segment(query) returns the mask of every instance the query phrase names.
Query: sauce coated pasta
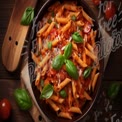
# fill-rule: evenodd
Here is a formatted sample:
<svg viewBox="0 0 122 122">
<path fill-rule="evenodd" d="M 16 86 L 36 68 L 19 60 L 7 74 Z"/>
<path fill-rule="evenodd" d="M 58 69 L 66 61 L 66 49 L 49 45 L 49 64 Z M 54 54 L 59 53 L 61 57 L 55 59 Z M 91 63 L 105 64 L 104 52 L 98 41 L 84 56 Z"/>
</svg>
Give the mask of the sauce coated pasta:
<svg viewBox="0 0 122 122">
<path fill-rule="evenodd" d="M 83 9 L 81 6 L 77 6 L 77 2 L 65 2 L 63 3 L 57 2 L 49 7 L 47 12 L 40 21 L 40 27 L 37 33 L 36 50 L 35 52 L 31 52 L 33 61 L 37 64 L 35 70 L 36 76 L 35 85 L 40 92 L 40 99 L 44 100 L 46 104 L 49 104 L 52 109 L 56 112 L 57 116 L 69 119 L 73 119 L 72 118 L 74 114 L 82 114 L 82 108 L 86 101 L 92 101 L 91 93 L 94 92 L 95 86 L 97 82 L 99 75 L 99 66 L 97 54 L 94 49 L 95 45 L 95 41 L 97 32 L 98 31 L 93 29 L 93 21 Z"/>
</svg>

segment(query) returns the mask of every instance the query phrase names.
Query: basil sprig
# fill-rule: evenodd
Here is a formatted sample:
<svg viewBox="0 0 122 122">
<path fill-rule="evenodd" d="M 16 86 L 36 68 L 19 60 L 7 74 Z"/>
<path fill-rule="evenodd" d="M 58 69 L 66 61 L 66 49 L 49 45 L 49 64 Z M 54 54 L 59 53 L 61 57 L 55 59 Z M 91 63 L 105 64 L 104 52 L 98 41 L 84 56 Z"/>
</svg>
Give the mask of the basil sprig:
<svg viewBox="0 0 122 122">
<path fill-rule="evenodd" d="M 72 43 L 71 42 L 67 45 L 66 46 L 64 50 L 64 55 L 66 59 L 70 57 L 72 52 Z"/>
<path fill-rule="evenodd" d="M 57 55 L 54 59 L 52 63 L 52 67 L 56 70 L 58 70 L 63 66 L 64 62 L 65 59 L 63 55 Z"/>
<path fill-rule="evenodd" d="M 108 91 L 108 97 L 111 99 L 115 99 L 117 96 L 119 92 L 121 84 L 120 86 L 120 83 L 113 83 L 109 86 Z"/>
<path fill-rule="evenodd" d="M 25 10 L 21 19 L 21 25 L 31 25 L 29 24 L 33 21 L 34 15 L 34 8 L 30 7 L 27 7 L 29 8 L 25 8 L 27 9 Z"/>
<path fill-rule="evenodd" d="M 31 108 L 32 106 L 32 102 L 30 97 L 28 93 L 25 89 L 16 89 L 14 92 L 14 96 L 17 103 L 21 110 L 27 110 Z"/>
<path fill-rule="evenodd" d="M 42 90 L 40 97 L 40 99 L 47 99 L 51 97 L 53 93 L 53 86 L 50 84 L 48 84 L 45 86 L 44 87 Z"/>
<path fill-rule="evenodd" d="M 83 73 L 83 76 L 85 79 L 89 77 L 91 73 L 92 69 L 92 67 L 89 67 L 85 69 Z"/>
<path fill-rule="evenodd" d="M 66 62 L 66 70 L 69 75 L 74 79 L 77 80 L 79 76 L 78 71 L 76 67 L 72 61 L 68 60 L 64 61 Z"/>
<path fill-rule="evenodd" d="M 78 32 L 74 32 L 72 35 L 73 40 L 77 43 L 83 43 L 83 37 L 81 37 L 81 36 Z"/>
</svg>

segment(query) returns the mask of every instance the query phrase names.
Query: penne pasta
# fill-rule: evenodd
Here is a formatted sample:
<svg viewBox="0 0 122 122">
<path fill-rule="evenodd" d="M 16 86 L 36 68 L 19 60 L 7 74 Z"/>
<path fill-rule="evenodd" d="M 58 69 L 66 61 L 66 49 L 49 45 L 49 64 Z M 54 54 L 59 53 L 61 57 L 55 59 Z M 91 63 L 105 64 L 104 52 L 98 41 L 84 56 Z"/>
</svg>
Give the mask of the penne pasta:
<svg viewBox="0 0 122 122">
<path fill-rule="evenodd" d="M 60 110 L 60 109 L 52 100 L 48 99 L 47 101 L 51 107 L 52 107 L 55 112 L 56 110 L 56 112 Z"/>
<path fill-rule="evenodd" d="M 70 107 L 69 111 L 75 113 L 77 113 L 82 114 L 82 113 L 79 107 Z"/>
<path fill-rule="evenodd" d="M 70 27 L 71 25 L 71 21 L 69 21 L 63 28 L 62 26 L 61 32 L 63 32 L 63 33 L 67 31 Z"/>
<path fill-rule="evenodd" d="M 71 82 L 71 79 L 67 78 L 65 80 L 61 82 L 58 86 L 58 91 L 59 91 L 63 88 L 70 82 Z"/>
<path fill-rule="evenodd" d="M 43 100 L 45 104 L 49 104 L 49 105 L 59 118 L 60 117 L 68 119 L 72 119 L 75 114 L 82 114 L 82 110 L 85 103 L 92 101 L 92 91 L 94 91 L 99 76 L 98 59 L 98 50 L 94 50 L 97 31 L 92 29 L 93 21 L 91 17 L 85 12 L 81 6 L 77 6 L 77 3 L 72 1 L 63 1 L 61 2 L 56 2 L 48 8 L 46 13 L 41 19 L 39 29 L 36 35 L 37 36 L 35 45 L 36 49 L 31 54 L 32 58 L 35 63 L 35 75 L 36 73 L 35 85 L 40 94 L 44 96 Z M 88 33 L 86 32 L 87 22 L 90 28 Z M 86 69 L 90 67 L 93 69 L 88 73 Z"/>
<path fill-rule="evenodd" d="M 67 112 L 61 112 L 57 115 L 60 117 L 67 118 L 68 119 L 72 119 L 71 115 Z"/>
<path fill-rule="evenodd" d="M 74 60 L 75 59 L 76 60 L 79 65 L 80 63 L 80 66 L 85 68 L 86 66 L 87 68 L 87 64 L 80 59 L 75 52 L 73 55 Z"/>
<path fill-rule="evenodd" d="M 92 84 L 92 91 L 94 91 L 95 87 L 99 74 L 100 73 L 96 73 L 93 79 Z"/>
</svg>

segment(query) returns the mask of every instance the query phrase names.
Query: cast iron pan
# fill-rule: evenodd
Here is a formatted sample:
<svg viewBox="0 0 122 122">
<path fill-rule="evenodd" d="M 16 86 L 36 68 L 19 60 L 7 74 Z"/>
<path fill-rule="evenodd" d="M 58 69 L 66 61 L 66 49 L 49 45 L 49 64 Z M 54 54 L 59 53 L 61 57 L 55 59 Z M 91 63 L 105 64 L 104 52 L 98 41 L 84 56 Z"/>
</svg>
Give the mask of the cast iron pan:
<svg viewBox="0 0 122 122">
<path fill-rule="evenodd" d="M 32 82 L 32 89 L 34 94 L 37 101 L 37 102 L 44 113 L 48 118 L 49 119 L 53 122 L 77 122 L 81 120 L 86 114 L 88 114 L 89 111 L 92 107 L 95 101 L 100 88 L 103 74 L 103 60 L 100 60 L 100 74 L 96 85 L 95 90 L 91 95 L 93 100 L 91 101 L 87 101 L 82 109 L 82 113 L 81 115 L 77 114 L 72 118 L 72 120 L 65 119 L 58 117 L 57 116 L 55 112 L 53 112 L 53 110 L 43 101 L 39 99 L 40 93 L 36 88 L 34 84 L 34 82 Z M 44 6 L 39 6 L 39 2 L 36 9 L 37 15 L 33 22 L 33 24 L 30 31 L 31 32 L 29 36 L 30 43 L 29 44 L 29 49 L 28 53 L 29 57 L 29 65 L 30 63 L 32 64 L 33 62 L 31 56 L 31 51 L 34 44 L 34 42 L 36 38 L 36 33 L 38 29 L 35 25 L 37 25 L 39 21 L 40 21 L 50 5 L 51 5 L 56 1 L 54 0 L 48 0 L 42 5 Z M 85 2 L 86 1 L 81 0 L 77 0 L 77 2 L 79 6 L 81 5 L 85 11 L 90 17 L 94 19 L 94 28 L 92 29 L 98 29 L 98 25 L 97 20 L 94 14 L 90 8 Z M 33 71 L 33 75 L 31 69 L 29 67 L 30 79 L 33 80 L 31 79 L 32 77 L 31 78 L 32 74 L 34 77 L 34 73 Z M 96 41 L 100 41 L 100 37 L 98 38 L 97 36 Z M 58 0 L 61 2 L 64 0 Z"/>
</svg>

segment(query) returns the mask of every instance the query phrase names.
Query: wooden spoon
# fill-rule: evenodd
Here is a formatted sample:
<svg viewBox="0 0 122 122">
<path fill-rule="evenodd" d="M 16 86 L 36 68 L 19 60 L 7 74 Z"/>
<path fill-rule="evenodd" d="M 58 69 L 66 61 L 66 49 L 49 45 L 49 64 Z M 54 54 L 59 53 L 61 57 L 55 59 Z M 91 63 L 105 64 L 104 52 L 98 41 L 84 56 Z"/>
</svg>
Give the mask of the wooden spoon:
<svg viewBox="0 0 122 122">
<path fill-rule="evenodd" d="M 15 5 L 13 9 L 13 10 L 8 27 L 4 40 L 2 47 L 2 60 L 5 67 L 8 71 L 12 72 L 16 70 L 18 66 L 20 60 L 21 54 L 23 48 L 24 42 L 26 38 L 27 33 L 29 28 L 29 26 L 24 26 L 20 24 L 21 18 L 26 8 L 27 7 L 32 6 L 30 7 L 35 7 L 37 2 L 37 0 L 17 0 L 15 1 Z"/>
</svg>

